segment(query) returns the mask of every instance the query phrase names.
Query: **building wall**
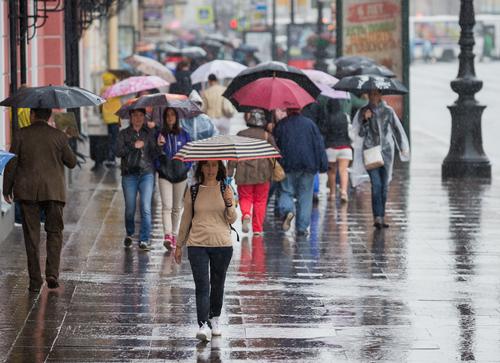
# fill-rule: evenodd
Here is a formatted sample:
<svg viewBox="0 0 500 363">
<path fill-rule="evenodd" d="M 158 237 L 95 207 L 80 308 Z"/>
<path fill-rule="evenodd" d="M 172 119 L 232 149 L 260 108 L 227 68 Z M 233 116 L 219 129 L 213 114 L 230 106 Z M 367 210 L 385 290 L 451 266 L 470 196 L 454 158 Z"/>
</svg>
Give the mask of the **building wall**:
<svg viewBox="0 0 500 363">
<path fill-rule="evenodd" d="M 9 81 L 7 70 L 8 70 L 8 52 L 4 51 L 8 48 L 8 35 L 7 1 L 0 1 L 0 17 L 3 21 L 0 25 L 0 48 L 1 52 L 0 57 L 0 100 L 8 96 Z M 1 193 L 3 182 L 2 176 L 0 174 L 0 242 L 9 234 L 13 227 L 14 217 L 13 209 L 3 200 L 3 193 Z M 8 114 L 6 108 L 0 106 L 0 150 L 7 149 L 8 137 L 10 130 L 6 121 Z"/>
</svg>

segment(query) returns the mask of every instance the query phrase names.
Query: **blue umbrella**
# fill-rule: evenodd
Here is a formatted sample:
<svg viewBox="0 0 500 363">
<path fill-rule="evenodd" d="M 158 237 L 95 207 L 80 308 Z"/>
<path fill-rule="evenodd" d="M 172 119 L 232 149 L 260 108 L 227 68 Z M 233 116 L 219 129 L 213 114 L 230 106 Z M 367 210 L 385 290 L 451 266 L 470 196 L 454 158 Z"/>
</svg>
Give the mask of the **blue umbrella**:
<svg viewBox="0 0 500 363">
<path fill-rule="evenodd" d="M 0 150 L 0 176 L 3 172 L 3 171 L 7 164 L 10 160 L 11 159 L 15 157 L 15 154 L 10 153 L 2 150 Z"/>
</svg>

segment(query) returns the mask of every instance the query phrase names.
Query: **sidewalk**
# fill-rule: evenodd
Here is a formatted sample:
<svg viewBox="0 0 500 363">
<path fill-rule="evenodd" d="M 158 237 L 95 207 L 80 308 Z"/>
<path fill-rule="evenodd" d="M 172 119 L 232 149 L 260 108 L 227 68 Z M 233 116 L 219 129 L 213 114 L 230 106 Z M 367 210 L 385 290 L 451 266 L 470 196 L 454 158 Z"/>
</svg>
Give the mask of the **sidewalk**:
<svg viewBox="0 0 500 363">
<path fill-rule="evenodd" d="M 448 147 L 417 131 L 413 135 L 413 159 L 411 167 L 397 170 L 390 191 L 388 213 L 391 229 L 377 233 L 373 232 L 368 184 L 356 191 L 347 207 L 327 203 L 324 193 L 314 211 L 310 237 L 300 238 L 279 232 L 269 209 L 265 238 L 243 237 L 242 243 L 235 243 L 233 260 L 228 275 L 222 321 L 225 325 L 222 337 L 204 346 L 194 339 L 196 315 L 193 283 L 187 258 L 179 267 L 163 248 L 159 204 L 154 217 L 153 251 L 124 250 L 123 203 L 118 169 L 91 173 L 88 166 L 74 174 L 65 215 L 66 224 L 61 277 L 63 288 L 50 293 L 45 287 L 37 297 L 28 296 L 26 262 L 21 229 L 17 227 L 7 240 L 0 244 L 0 360 L 8 362 L 169 360 L 188 361 L 288 361 L 349 362 L 381 360 L 395 362 L 444 362 L 460 360 L 500 362 L 500 226 L 500 199 L 499 170 L 495 166 L 491 184 L 440 181 L 440 165 Z"/>
</svg>

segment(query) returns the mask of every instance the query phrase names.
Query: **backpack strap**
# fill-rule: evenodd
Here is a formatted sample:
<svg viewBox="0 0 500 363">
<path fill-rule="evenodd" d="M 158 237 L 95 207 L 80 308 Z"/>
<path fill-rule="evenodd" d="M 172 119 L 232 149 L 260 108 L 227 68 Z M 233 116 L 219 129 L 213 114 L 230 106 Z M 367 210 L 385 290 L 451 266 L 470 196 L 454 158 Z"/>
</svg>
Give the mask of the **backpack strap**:
<svg viewBox="0 0 500 363">
<path fill-rule="evenodd" d="M 224 197 L 224 193 L 227 187 L 231 187 L 232 186 L 227 186 L 223 180 L 222 182 L 221 180 L 220 185 L 221 196 Z M 240 242 L 240 237 L 238 233 L 235 228 L 234 228 L 232 224 L 229 224 L 231 230 L 235 232 L 237 237 L 237 242 Z"/>
<path fill-rule="evenodd" d="M 190 224 L 188 232 L 191 230 L 193 218 L 194 218 L 194 211 L 195 213 L 194 205 L 199 189 L 199 183 L 197 183 L 190 186 L 190 193 L 192 204 L 192 215 Z"/>
</svg>

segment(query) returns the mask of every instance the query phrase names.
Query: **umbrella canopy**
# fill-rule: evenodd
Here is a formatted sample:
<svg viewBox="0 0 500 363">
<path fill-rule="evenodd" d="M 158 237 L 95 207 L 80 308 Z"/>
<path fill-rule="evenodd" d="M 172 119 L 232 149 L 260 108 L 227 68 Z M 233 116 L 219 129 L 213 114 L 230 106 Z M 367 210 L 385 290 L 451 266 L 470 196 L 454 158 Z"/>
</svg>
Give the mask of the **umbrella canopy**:
<svg viewBox="0 0 500 363">
<path fill-rule="evenodd" d="M 373 59 L 368 57 L 362 56 L 344 56 L 337 58 L 334 62 L 334 64 L 338 67 L 343 67 L 361 64 L 377 64 L 377 62 Z"/>
<path fill-rule="evenodd" d="M 382 65 L 376 64 L 368 64 L 362 63 L 364 64 L 353 65 L 345 67 L 338 68 L 336 72 L 336 76 L 340 78 L 357 75 L 373 75 L 392 78 L 392 77 L 396 77 L 395 73 L 388 68 Z"/>
<path fill-rule="evenodd" d="M 21 89 L 14 95 L 7 98 L 0 102 L 0 106 L 18 107 L 25 108 L 48 108 L 53 109 L 76 108 L 86 106 L 97 106 L 107 101 L 106 100 L 91 92 L 82 88 L 66 86 L 53 86 L 29 87 Z"/>
<path fill-rule="evenodd" d="M 288 79 L 272 77 L 268 77 L 258 79 L 244 86 L 234 93 L 230 100 L 231 100 L 237 109 L 241 106 L 270 110 L 288 108 L 301 109 L 308 104 L 312 103 L 315 99 L 295 82 Z"/>
<path fill-rule="evenodd" d="M 125 62 L 140 72 L 149 75 L 157 76 L 165 80 L 170 83 L 174 83 L 176 80 L 174 75 L 169 69 L 159 62 L 151 58 L 134 54 L 126 58 L 125 57 Z"/>
<path fill-rule="evenodd" d="M 341 79 L 334 87 L 336 89 L 356 93 L 367 93 L 373 90 L 379 90 L 383 95 L 398 94 L 404 94 L 408 93 L 408 89 L 399 81 L 395 79 L 380 76 L 362 75 L 357 76 L 352 76 Z"/>
<path fill-rule="evenodd" d="M 201 58 L 206 57 L 207 53 L 203 48 L 196 46 L 190 46 L 192 47 L 188 47 L 180 49 L 179 52 L 180 55 L 190 58 Z"/>
<path fill-rule="evenodd" d="M 317 70 L 304 70 L 304 73 L 312 80 L 313 80 L 318 87 L 321 91 L 321 95 L 331 98 L 336 99 L 350 99 L 350 96 L 348 92 L 335 90 L 330 87 L 336 84 L 339 80 L 327 73 Z"/>
<path fill-rule="evenodd" d="M 146 90 L 168 86 L 170 84 L 163 79 L 157 76 L 138 76 L 134 77 L 130 77 L 119 82 L 110 87 L 101 95 L 105 98 L 109 98 L 122 96 L 135 93 Z"/>
<path fill-rule="evenodd" d="M 307 77 L 317 84 L 318 83 L 326 85 L 331 87 L 332 86 L 338 82 L 338 79 L 327 73 L 322 71 L 311 69 L 303 70 L 303 71 L 307 76 Z"/>
<path fill-rule="evenodd" d="M 229 85 L 223 95 L 225 97 L 229 99 L 235 92 L 244 86 L 260 78 L 269 77 L 285 78 L 294 81 L 310 94 L 315 99 L 321 92 L 317 86 L 306 75 L 306 74 L 299 69 L 281 62 L 271 61 L 261 63 L 257 66 L 248 68 L 237 75 Z"/>
<path fill-rule="evenodd" d="M 318 83 L 316 83 L 319 88 L 320 88 L 321 92 L 320 96 L 323 96 L 334 99 L 350 99 L 350 95 L 348 92 L 344 91 L 336 90 L 331 87 L 324 84 Z"/>
<path fill-rule="evenodd" d="M 9 161 L 17 155 L 1 150 L 0 151 L 0 175 L 2 174 L 4 169 Z"/>
<path fill-rule="evenodd" d="M 186 95 L 168 94 L 154 94 L 142 96 L 124 104 L 116 113 L 121 119 L 129 119 L 129 112 L 134 109 L 145 109 L 150 107 L 173 108 L 177 110 L 180 118 L 191 118 L 197 116 L 203 112 L 196 103 L 188 99 Z"/>
<path fill-rule="evenodd" d="M 245 44 L 241 44 L 236 50 L 243 52 L 251 53 L 258 52 L 259 49 L 257 47 L 250 45 L 243 43 Z"/>
<path fill-rule="evenodd" d="M 247 67 L 239 63 L 233 61 L 227 60 L 215 60 L 204 64 L 197 68 L 191 75 L 191 80 L 193 84 L 207 82 L 209 74 L 213 74 L 219 79 L 230 78 L 234 78 L 241 72 L 247 68 Z"/>
<path fill-rule="evenodd" d="M 265 140 L 231 135 L 221 135 L 210 138 L 187 143 L 177 153 L 174 158 L 185 162 L 207 160 L 233 160 L 238 161 L 268 158 L 280 158 L 280 153 L 270 143 Z"/>
</svg>

